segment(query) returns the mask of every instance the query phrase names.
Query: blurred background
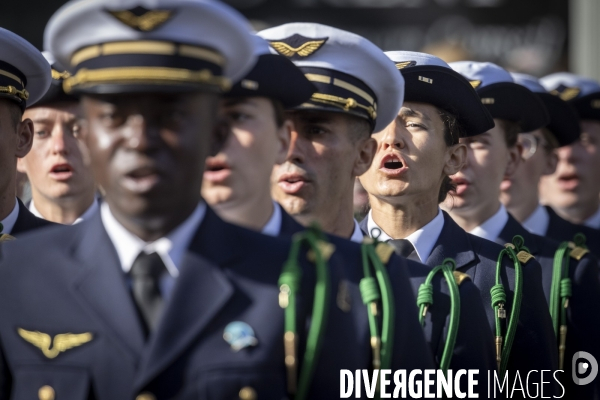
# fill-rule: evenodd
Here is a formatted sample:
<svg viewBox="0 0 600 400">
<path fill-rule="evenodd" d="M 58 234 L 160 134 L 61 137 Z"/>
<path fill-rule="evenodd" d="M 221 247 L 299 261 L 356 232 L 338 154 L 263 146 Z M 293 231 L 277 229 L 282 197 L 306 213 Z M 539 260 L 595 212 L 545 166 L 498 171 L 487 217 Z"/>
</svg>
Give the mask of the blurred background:
<svg viewBox="0 0 600 400">
<path fill-rule="evenodd" d="M 257 30 L 292 21 L 319 22 L 355 32 L 366 37 L 385 50 L 409 50 L 430 52 L 450 62 L 463 59 L 492 61 L 512 70 L 540 76 L 556 71 L 569 70 L 600 80 L 600 0 L 225 0 L 251 20 Z M 0 25 L 21 35 L 41 49 L 43 32 L 46 22 L 55 10 L 67 1 L 63 0 L 32 0 L 10 1 L 4 0 L 0 17 Z"/>
</svg>

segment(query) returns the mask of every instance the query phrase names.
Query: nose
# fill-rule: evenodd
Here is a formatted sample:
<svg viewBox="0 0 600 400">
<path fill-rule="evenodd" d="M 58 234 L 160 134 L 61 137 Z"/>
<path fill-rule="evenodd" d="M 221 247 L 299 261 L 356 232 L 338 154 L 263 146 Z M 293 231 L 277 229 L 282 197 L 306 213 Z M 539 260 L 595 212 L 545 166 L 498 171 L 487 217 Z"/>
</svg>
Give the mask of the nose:
<svg viewBox="0 0 600 400">
<path fill-rule="evenodd" d="M 405 143 L 400 131 L 400 125 L 395 121 L 387 127 L 383 132 L 383 136 L 381 142 L 381 147 L 385 150 L 392 148 L 397 149 L 401 149 L 405 147 Z"/>
<path fill-rule="evenodd" d="M 52 134 L 52 150 L 54 154 L 61 154 L 66 155 L 68 152 L 67 147 L 65 141 L 65 127 L 59 123 L 55 125 L 54 131 Z"/>
<path fill-rule="evenodd" d="M 127 128 L 125 137 L 126 139 L 126 148 L 140 152 L 145 152 L 154 147 L 159 137 L 159 129 L 148 116 L 139 113 L 135 114 L 129 115 L 126 122 Z"/>
<path fill-rule="evenodd" d="M 579 156 L 579 152 L 583 150 L 579 141 L 570 145 L 561 147 L 557 149 L 558 159 L 559 157 L 559 162 L 567 162 L 572 163 L 577 160 Z"/>
<path fill-rule="evenodd" d="M 304 163 L 305 157 L 302 144 L 305 139 L 300 135 L 295 127 L 291 131 L 290 143 L 289 146 L 286 161 L 291 162 L 296 164 L 300 164 Z"/>
</svg>

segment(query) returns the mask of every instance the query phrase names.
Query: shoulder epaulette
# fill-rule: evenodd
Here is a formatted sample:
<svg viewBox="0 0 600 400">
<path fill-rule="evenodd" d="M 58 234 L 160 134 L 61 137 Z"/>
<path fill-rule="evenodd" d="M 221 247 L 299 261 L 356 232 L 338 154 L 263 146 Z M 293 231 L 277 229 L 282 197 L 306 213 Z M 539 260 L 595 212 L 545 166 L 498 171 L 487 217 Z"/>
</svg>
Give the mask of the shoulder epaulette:
<svg viewBox="0 0 600 400">
<path fill-rule="evenodd" d="M 588 252 L 589 254 L 589 250 L 585 248 L 577 246 L 576 246 L 571 250 L 570 255 L 574 260 L 580 261 Z"/>
<path fill-rule="evenodd" d="M 394 247 L 386 243 L 380 242 L 382 243 L 378 243 L 375 250 L 377 255 L 383 264 L 387 264 L 391 256 L 395 251 Z"/>
<path fill-rule="evenodd" d="M 471 279 L 470 275 L 467 274 L 459 271 L 453 271 L 454 278 L 458 286 L 459 284 L 459 286 L 467 279 Z"/>
</svg>

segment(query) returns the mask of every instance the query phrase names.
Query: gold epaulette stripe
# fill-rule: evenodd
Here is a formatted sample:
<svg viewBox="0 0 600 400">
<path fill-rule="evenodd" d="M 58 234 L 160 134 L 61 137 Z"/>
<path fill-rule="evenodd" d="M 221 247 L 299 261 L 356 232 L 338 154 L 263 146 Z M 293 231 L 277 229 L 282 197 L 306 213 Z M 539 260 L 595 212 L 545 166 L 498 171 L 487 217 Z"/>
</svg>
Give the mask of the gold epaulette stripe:
<svg viewBox="0 0 600 400">
<path fill-rule="evenodd" d="M 71 64 L 75 66 L 87 60 L 101 56 L 123 54 L 144 54 L 167 55 L 177 55 L 209 61 L 222 67 L 225 63 L 225 58 L 217 52 L 195 46 L 158 41 L 135 41 L 133 42 L 115 42 L 92 46 L 84 48 L 74 53 L 71 59 Z"/>
<path fill-rule="evenodd" d="M 171 84 L 202 83 L 219 86 L 223 90 L 228 90 L 230 87 L 230 80 L 224 77 L 214 76 L 211 71 L 207 69 L 199 71 L 184 69 L 157 67 L 118 67 L 93 70 L 81 69 L 73 76 L 68 78 L 63 81 L 63 87 L 66 93 L 70 93 L 73 88 L 80 85 L 108 84 L 112 83 L 119 84 L 140 84 L 144 83 L 153 84 Z"/>
<path fill-rule="evenodd" d="M 331 77 L 325 75 L 315 74 L 305 74 L 305 76 L 309 81 L 330 84 L 340 87 L 358 95 L 368 102 L 368 103 L 376 108 L 373 97 L 363 90 L 354 85 L 334 77 L 332 84 Z"/>
<path fill-rule="evenodd" d="M 25 86 L 24 85 L 21 79 L 17 76 L 9 72 L 4 70 L 0 70 L 0 75 L 6 76 L 7 77 L 15 81 L 21 85 L 21 86 Z"/>
<path fill-rule="evenodd" d="M 461 285 L 466 279 L 471 279 L 470 275 L 467 274 L 459 271 L 453 271 L 454 278 L 457 285 Z"/>
<path fill-rule="evenodd" d="M 517 258 L 521 264 L 525 264 L 532 259 L 535 259 L 535 257 L 529 253 L 525 251 L 522 250 L 517 253 Z"/>
<path fill-rule="evenodd" d="M 327 262 L 335 251 L 335 245 L 325 241 L 320 240 L 316 243 L 318 248 L 324 261 Z M 316 255 L 312 249 L 308 251 L 307 256 L 308 260 L 312 262 L 316 262 Z"/>
<path fill-rule="evenodd" d="M 570 252 L 570 256 L 574 259 L 578 261 L 580 261 L 588 252 L 589 254 L 589 250 L 582 247 L 577 246 Z"/>
<path fill-rule="evenodd" d="M 375 251 L 377 255 L 383 264 L 387 264 L 391 256 L 395 251 L 393 247 L 390 245 L 386 243 L 378 243 L 377 248 L 376 246 Z"/>
</svg>

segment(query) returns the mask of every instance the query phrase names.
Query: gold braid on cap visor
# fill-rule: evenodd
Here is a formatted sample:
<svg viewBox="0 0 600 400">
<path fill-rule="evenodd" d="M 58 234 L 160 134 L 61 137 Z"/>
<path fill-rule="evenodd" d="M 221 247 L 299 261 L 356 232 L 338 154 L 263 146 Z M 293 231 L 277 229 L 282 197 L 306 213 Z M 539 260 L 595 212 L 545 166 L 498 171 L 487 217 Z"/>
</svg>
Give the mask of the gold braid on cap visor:
<svg viewBox="0 0 600 400">
<path fill-rule="evenodd" d="M 101 84 L 140 84 L 163 85 L 177 84 L 181 85 L 190 84 L 205 84 L 217 86 L 223 91 L 227 91 L 231 86 L 231 81 L 227 78 L 219 76 L 215 76 L 210 70 L 206 69 L 199 71 L 194 71 L 186 69 L 167 68 L 159 67 L 116 67 L 95 70 L 81 69 L 73 76 L 68 78 L 63 81 L 63 88 L 66 93 L 70 93 L 75 87 L 82 86 L 88 87 Z"/>
</svg>

